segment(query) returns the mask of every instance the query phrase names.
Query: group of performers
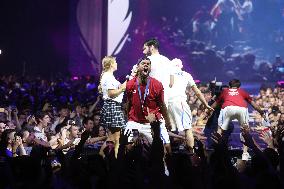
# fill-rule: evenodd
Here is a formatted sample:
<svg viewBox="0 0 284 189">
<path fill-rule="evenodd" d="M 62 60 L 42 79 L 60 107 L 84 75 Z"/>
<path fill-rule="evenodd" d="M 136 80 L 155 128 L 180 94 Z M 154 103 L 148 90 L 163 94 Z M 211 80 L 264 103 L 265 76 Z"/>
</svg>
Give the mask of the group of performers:
<svg viewBox="0 0 284 189">
<path fill-rule="evenodd" d="M 260 114 L 264 116 L 264 112 L 256 105 L 245 91 L 240 89 L 241 81 L 234 79 L 229 83 L 230 88 L 222 91 L 221 95 L 212 106 L 209 106 L 203 95 L 196 85 L 191 75 L 182 70 L 183 65 L 181 59 L 174 59 L 171 61 L 166 57 L 159 53 L 159 43 L 157 39 L 149 39 L 143 45 L 143 51 L 144 57 L 138 60 L 137 64 L 133 68 L 131 77 L 122 84 L 114 77 L 113 73 L 119 68 L 115 58 L 111 56 L 105 57 L 102 61 L 102 72 L 100 81 L 99 90 L 102 93 L 104 102 L 101 113 L 101 124 L 109 130 L 111 134 L 108 137 L 107 141 L 113 141 L 116 157 L 118 152 L 120 133 L 122 129 L 130 132 L 129 141 L 133 139 L 133 132 L 138 130 L 139 133 L 143 133 L 151 144 L 152 138 L 150 120 L 146 118 L 151 114 L 160 122 L 161 139 L 167 152 L 171 153 L 169 133 L 172 131 L 183 131 L 185 135 L 186 146 L 189 151 L 192 151 L 194 144 L 194 139 L 192 131 L 192 117 L 190 108 L 187 99 L 186 88 L 190 87 L 204 106 L 206 113 L 210 114 L 218 104 L 223 106 L 220 115 L 218 123 L 218 131 L 221 135 L 227 128 L 228 122 L 235 118 L 239 120 L 240 124 L 248 124 L 248 119 L 247 102 L 251 104 Z M 126 95 L 126 116 L 122 107 L 122 103 L 124 92 Z M 99 154 L 103 155 L 103 150 L 107 144 L 104 144 Z M 125 118 L 127 116 L 127 123 Z"/>
</svg>

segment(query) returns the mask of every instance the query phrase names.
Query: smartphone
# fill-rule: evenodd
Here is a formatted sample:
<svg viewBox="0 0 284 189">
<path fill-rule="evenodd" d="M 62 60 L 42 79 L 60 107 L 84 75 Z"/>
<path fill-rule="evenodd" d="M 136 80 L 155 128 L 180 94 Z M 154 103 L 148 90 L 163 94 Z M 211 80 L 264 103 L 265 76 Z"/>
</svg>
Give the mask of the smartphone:
<svg viewBox="0 0 284 189">
<path fill-rule="evenodd" d="M 4 108 L 0 108 L 0 113 L 6 112 L 5 111 L 5 109 Z"/>
</svg>

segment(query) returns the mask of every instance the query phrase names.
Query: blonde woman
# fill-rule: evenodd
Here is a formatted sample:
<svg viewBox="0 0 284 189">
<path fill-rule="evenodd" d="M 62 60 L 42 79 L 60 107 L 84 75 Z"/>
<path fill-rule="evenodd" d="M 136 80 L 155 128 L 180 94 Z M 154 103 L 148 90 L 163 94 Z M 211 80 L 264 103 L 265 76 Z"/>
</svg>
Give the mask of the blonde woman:
<svg viewBox="0 0 284 189">
<path fill-rule="evenodd" d="M 117 69 L 117 63 L 115 58 L 111 56 L 106 56 L 102 61 L 102 72 L 100 81 L 99 90 L 102 94 L 104 103 L 101 112 L 101 117 L 100 121 L 101 125 L 108 129 L 112 133 L 108 137 L 106 141 L 114 141 L 115 158 L 117 156 L 119 145 L 120 129 L 125 126 L 125 121 L 124 116 L 121 105 L 123 97 L 124 92 L 126 88 L 126 81 L 122 84 L 117 80 L 115 78 L 113 74 Z M 104 157 L 103 151 L 106 146 L 106 143 L 104 143 L 99 153 Z"/>
</svg>

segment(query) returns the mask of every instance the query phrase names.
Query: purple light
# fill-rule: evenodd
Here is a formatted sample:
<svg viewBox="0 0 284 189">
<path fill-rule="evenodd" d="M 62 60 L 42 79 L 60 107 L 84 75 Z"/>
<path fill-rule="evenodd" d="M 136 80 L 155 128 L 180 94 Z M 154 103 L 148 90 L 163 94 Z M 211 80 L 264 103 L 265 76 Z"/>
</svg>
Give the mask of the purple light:
<svg viewBox="0 0 284 189">
<path fill-rule="evenodd" d="M 279 86 L 280 85 L 284 84 L 284 81 L 279 81 L 277 82 Z"/>
<path fill-rule="evenodd" d="M 201 81 L 199 80 L 194 80 L 196 84 L 197 83 L 201 83 Z"/>
</svg>

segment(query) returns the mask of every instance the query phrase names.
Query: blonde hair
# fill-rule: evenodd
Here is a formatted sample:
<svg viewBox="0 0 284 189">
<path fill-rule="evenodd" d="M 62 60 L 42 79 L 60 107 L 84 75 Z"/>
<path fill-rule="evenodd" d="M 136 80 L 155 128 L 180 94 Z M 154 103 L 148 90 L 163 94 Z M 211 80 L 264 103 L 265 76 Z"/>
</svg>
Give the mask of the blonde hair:
<svg viewBox="0 0 284 189">
<path fill-rule="evenodd" d="M 101 80 L 104 73 L 110 70 L 112 64 L 114 64 L 116 60 L 116 58 L 111 56 L 105 56 L 102 60 L 102 72 L 100 76 L 100 80 L 98 88 L 99 93 L 102 93 Z"/>
</svg>

